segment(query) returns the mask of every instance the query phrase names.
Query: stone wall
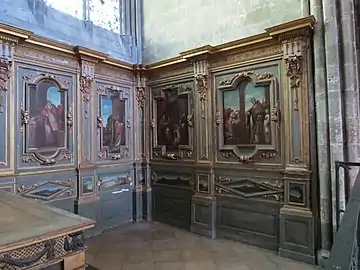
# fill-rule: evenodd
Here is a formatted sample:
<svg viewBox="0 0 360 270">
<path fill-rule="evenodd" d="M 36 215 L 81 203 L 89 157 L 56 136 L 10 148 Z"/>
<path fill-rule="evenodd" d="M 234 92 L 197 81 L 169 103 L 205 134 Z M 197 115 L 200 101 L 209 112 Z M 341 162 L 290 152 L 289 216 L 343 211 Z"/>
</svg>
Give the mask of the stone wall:
<svg viewBox="0 0 360 270">
<path fill-rule="evenodd" d="M 169 0 L 165 1 L 161 0 L 147 0 L 143 2 L 144 36 L 144 43 L 143 50 L 144 62 L 149 63 L 178 55 L 179 52 L 204 45 L 214 45 L 238 39 L 263 32 L 264 28 L 268 27 L 305 16 L 308 16 L 308 1 L 304 0 L 254 0 L 250 1 L 228 0 L 217 1 L 215 0 Z"/>
<path fill-rule="evenodd" d="M 112 57 L 120 60 L 132 63 L 137 63 L 142 60 L 137 48 L 141 48 L 141 42 L 135 39 L 141 39 L 141 31 L 138 33 L 135 32 L 136 27 L 132 27 L 133 31 L 128 35 L 120 35 L 96 26 L 89 21 L 83 21 L 59 11 L 46 5 L 43 0 L 2 0 L 0 10 L 0 22 L 8 24 L 31 31 L 40 36 L 73 45 L 78 45 L 108 54 Z M 132 6 L 127 7 L 129 12 L 136 9 Z M 136 22 L 130 22 L 133 24 Z"/>
</svg>

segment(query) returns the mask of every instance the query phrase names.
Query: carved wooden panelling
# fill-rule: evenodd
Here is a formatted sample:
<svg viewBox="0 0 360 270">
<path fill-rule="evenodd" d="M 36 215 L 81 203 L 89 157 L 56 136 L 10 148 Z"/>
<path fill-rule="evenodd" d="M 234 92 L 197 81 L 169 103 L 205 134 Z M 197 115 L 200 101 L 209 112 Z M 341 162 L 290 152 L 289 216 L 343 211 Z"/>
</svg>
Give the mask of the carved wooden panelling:
<svg viewBox="0 0 360 270">
<path fill-rule="evenodd" d="M 154 88 L 151 90 L 152 98 L 151 126 L 152 130 L 152 157 L 156 159 L 181 160 L 189 160 L 193 159 L 193 139 L 194 135 L 193 131 L 194 121 L 193 94 L 193 82 L 187 82 L 174 85 L 165 86 L 165 87 Z"/>
<path fill-rule="evenodd" d="M 104 161 L 127 160 L 131 158 L 131 152 L 132 138 L 131 134 L 132 130 L 132 120 L 130 110 L 130 88 L 124 86 L 111 84 L 98 81 L 96 84 L 96 115 L 95 123 L 97 132 L 96 143 L 96 159 L 99 161 Z"/>
<path fill-rule="evenodd" d="M 17 178 L 16 185 L 16 193 L 25 197 L 43 201 L 52 201 L 56 200 L 69 198 L 73 198 L 77 195 L 77 191 L 75 177 L 74 175 L 67 173 L 63 173 L 61 174 L 56 174 L 39 176 L 35 178 L 33 176 L 27 177 L 21 177 Z"/>
<path fill-rule="evenodd" d="M 51 51 L 44 49 L 36 48 L 32 48 L 27 46 L 23 46 L 19 45 L 16 49 L 15 53 L 15 57 L 23 59 L 26 61 L 31 61 L 37 63 L 41 63 L 56 66 L 58 67 L 61 66 L 65 68 L 75 69 L 79 67 L 79 65 L 75 58 L 71 56 L 64 56 L 55 51 Z"/>
<path fill-rule="evenodd" d="M 236 196 L 243 198 L 260 199 L 271 200 L 280 202 L 284 202 L 284 186 L 282 181 L 278 180 L 268 180 L 257 178 L 241 178 L 229 176 L 218 176 L 216 179 L 216 190 L 217 194 L 221 194 L 225 195 Z"/>
<path fill-rule="evenodd" d="M 10 103 L 10 83 L 12 76 L 12 63 L 11 59 L 5 58 L 0 58 L 0 128 L 3 132 L 0 132 L 0 171 L 5 169 L 9 169 L 10 165 L 11 150 L 10 145 L 11 145 L 10 140 L 10 132 L 11 128 L 10 123 L 11 110 L 9 105 Z"/>
<path fill-rule="evenodd" d="M 15 117 L 17 125 L 16 133 L 17 151 L 17 168 L 51 167 L 74 164 L 76 152 L 74 152 L 74 142 L 76 138 L 76 118 L 73 114 L 76 100 L 75 95 L 76 77 L 75 75 L 29 66 L 16 64 L 16 75 L 17 81 L 15 95 L 16 93 L 16 112 Z"/>
<path fill-rule="evenodd" d="M 95 67 L 95 72 L 97 77 L 103 77 L 124 81 L 128 82 L 130 84 L 134 83 L 134 76 L 132 72 L 132 71 L 121 69 L 116 68 L 103 64 L 97 64 Z"/>
<path fill-rule="evenodd" d="M 248 166 L 249 163 L 258 164 L 281 164 L 281 108 L 283 103 L 282 96 L 279 95 L 278 84 L 278 65 L 268 67 L 256 70 L 247 70 L 236 72 L 229 74 L 216 76 L 217 98 L 216 106 L 215 122 L 217 126 L 218 140 L 218 149 L 217 160 L 220 162 L 236 162 Z"/>
</svg>

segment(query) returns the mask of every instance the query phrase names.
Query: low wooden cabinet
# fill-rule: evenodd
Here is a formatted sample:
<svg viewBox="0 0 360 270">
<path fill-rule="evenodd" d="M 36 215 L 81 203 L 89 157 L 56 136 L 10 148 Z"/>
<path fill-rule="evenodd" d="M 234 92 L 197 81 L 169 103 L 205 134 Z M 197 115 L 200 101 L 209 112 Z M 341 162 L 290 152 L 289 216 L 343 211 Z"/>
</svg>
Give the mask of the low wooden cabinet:
<svg viewBox="0 0 360 270">
<path fill-rule="evenodd" d="M 8 270 L 41 269 L 59 269 L 66 270 L 85 269 L 86 265 L 85 260 L 85 245 L 83 235 L 84 231 L 93 227 L 95 222 L 89 219 L 19 196 L 0 190 L 0 269 Z"/>
</svg>

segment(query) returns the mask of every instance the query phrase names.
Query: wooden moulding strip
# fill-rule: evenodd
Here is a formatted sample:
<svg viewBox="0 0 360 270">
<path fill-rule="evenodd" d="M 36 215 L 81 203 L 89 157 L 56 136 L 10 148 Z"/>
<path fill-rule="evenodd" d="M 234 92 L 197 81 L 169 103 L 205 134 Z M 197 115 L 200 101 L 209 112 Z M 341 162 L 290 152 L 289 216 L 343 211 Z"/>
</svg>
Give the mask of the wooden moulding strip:
<svg viewBox="0 0 360 270">
<path fill-rule="evenodd" d="M 218 53 L 245 47 L 251 46 L 275 39 L 279 36 L 288 33 L 297 31 L 301 29 L 309 28 L 312 29 L 315 22 L 315 16 L 309 16 L 264 29 L 264 33 L 229 42 L 215 46 L 207 45 L 182 52 L 178 56 L 163 60 L 143 66 L 142 70 L 152 70 L 169 66 L 181 63 L 200 57 L 207 57 Z M 71 55 L 78 54 L 84 57 L 88 57 L 98 61 L 99 62 L 129 70 L 139 70 L 138 65 L 133 65 L 126 62 L 111 58 L 109 55 L 80 46 L 74 46 L 45 38 L 36 35 L 32 32 L 16 27 L 0 23 L 0 34 L 12 36 L 16 39 L 23 40 L 24 42 L 51 49 L 67 53 Z"/>
</svg>

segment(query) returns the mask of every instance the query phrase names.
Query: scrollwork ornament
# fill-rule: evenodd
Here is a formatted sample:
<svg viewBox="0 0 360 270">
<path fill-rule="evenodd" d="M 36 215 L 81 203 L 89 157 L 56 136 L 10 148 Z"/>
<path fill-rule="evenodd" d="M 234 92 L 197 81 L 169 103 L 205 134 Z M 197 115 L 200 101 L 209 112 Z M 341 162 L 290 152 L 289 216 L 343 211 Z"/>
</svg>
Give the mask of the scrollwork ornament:
<svg viewBox="0 0 360 270">
<path fill-rule="evenodd" d="M 93 78 L 88 76 L 82 76 L 80 79 L 80 90 L 82 94 L 83 100 L 83 101 L 88 102 L 90 101 L 91 97 L 92 88 Z"/>
<path fill-rule="evenodd" d="M 302 69 L 302 60 L 301 56 L 297 56 L 295 55 L 285 59 L 286 67 L 286 74 L 290 81 L 290 87 L 294 92 L 294 110 L 298 112 L 298 89 L 299 89 L 301 85 Z"/>
<path fill-rule="evenodd" d="M 80 79 L 80 90 L 82 94 L 82 98 L 85 103 L 85 119 L 89 118 L 88 117 L 88 111 L 87 107 L 89 102 L 91 98 L 92 89 L 93 83 L 93 78 L 89 76 L 81 76 Z"/>
<path fill-rule="evenodd" d="M 100 129 L 103 127 L 103 120 L 101 116 L 99 115 L 97 115 L 97 128 Z"/>
<path fill-rule="evenodd" d="M 144 108 L 145 102 L 145 87 L 136 87 L 136 97 L 137 103 L 139 108 Z"/>
<path fill-rule="evenodd" d="M 215 115 L 215 119 L 216 125 L 219 125 L 221 122 L 221 113 L 217 110 L 216 114 Z"/>
<path fill-rule="evenodd" d="M 29 124 L 29 112 L 25 110 L 25 109 L 22 103 L 20 103 L 21 117 L 21 123 L 20 132 L 22 133 L 24 129 L 24 126 Z"/>
<path fill-rule="evenodd" d="M 202 74 L 200 74 L 195 77 L 197 92 L 198 92 L 200 97 L 200 101 L 205 101 L 207 98 L 207 91 L 208 87 L 207 82 L 207 76 Z"/>
<path fill-rule="evenodd" d="M 4 101 L 5 97 L 4 96 L 8 89 L 8 86 L 9 80 L 11 76 L 11 61 L 4 59 L 0 59 L 0 99 L 1 97 L 0 104 L 0 113 L 3 113 L 4 111 Z"/>
<path fill-rule="evenodd" d="M 281 118 L 281 114 L 279 101 L 277 101 L 275 106 L 270 110 L 270 117 L 271 121 L 276 123 L 277 128 L 281 127 L 280 126 Z"/>
<path fill-rule="evenodd" d="M 187 124 L 189 127 L 193 127 L 193 121 L 194 115 L 193 117 L 194 113 L 192 112 L 191 114 L 187 116 Z"/>
<path fill-rule="evenodd" d="M 71 129 L 73 125 L 73 116 L 71 108 L 70 108 L 67 115 L 67 125 L 69 129 Z"/>
</svg>

